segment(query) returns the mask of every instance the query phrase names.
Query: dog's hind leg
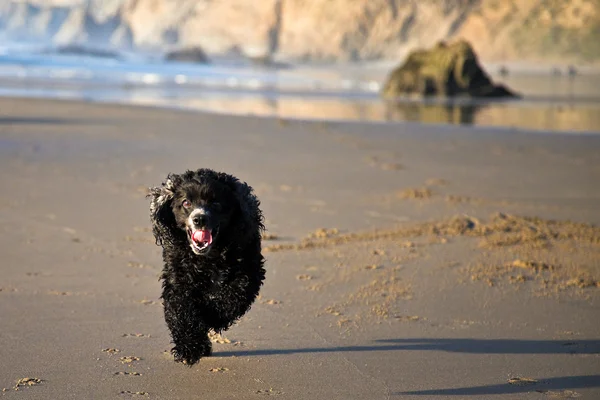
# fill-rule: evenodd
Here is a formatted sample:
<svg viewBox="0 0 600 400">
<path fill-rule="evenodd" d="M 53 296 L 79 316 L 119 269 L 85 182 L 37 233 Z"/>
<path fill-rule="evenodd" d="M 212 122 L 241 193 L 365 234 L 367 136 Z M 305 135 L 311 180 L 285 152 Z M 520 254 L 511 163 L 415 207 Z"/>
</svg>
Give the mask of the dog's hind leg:
<svg viewBox="0 0 600 400">
<path fill-rule="evenodd" d="M 212 346 L 208 336 L 209 327 L 204 322 L 194 301 L 187 296 L 181 296 L 173 291 L 166 290 L 163 294 L 165 319 L 171 334 L 174 345 L 172 351 L 175 361 L 190 365 L 197 363 L 200 358 L 210 356 L 212 351 Z"/>
</svg>

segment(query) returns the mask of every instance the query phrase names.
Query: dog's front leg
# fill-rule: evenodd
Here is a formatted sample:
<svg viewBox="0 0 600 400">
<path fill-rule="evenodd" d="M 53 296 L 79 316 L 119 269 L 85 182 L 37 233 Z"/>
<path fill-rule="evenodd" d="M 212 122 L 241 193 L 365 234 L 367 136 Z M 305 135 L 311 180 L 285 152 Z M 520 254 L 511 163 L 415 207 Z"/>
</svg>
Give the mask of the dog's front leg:
<svg viewBox="0 0 600 400">
<path fill-rule="evenodd" d="M 210 356 L 212 348 L 208 335 L 209 328 L 205 323 L 199 311 L 201 308 L 190 297 L 172 290 L 165 289 L 163 294 L 165 319 L 171 334 L 174 345 L 172 351 L 175 361 L 190 365 L 196 364 L 200 358 Z"/>
</svg>

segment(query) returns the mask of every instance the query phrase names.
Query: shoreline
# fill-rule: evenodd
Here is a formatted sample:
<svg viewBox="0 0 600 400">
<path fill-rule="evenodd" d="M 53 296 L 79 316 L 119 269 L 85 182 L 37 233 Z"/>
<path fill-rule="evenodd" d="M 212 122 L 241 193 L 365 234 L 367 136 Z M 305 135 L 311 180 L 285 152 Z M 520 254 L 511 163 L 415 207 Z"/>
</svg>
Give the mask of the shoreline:
<svg viewBox="0 0 600 400">
<path fill-rule="evenodd" d="M 519 101 L 480 99 L 424 99 L 407 97 L 395 102 L 385 102 L 379 95 L 379 90 L 389 72 L 380 65 L 342 65 L 334 66 L 300 65 L 295 68 L 278 70 L 243 67 L 236 68 L 217 65 L 203 65 L 155 62 L 148 64 L 137 61 L 108 62 L 91 58 L 84 64 L 78 58 L 32 55 L 5 59 L 0 66 L 0 94 L 13 97 L 19 96 L 95 100 L 133 104 L 151 104 L 239 115 L 261 115 L 283 118 L 346 121 L 414 121 L 426 123 L 483 126 L 504 126 L 520 129 L 600 132 L 600 75 L 577 72 L 575 76 L 533 73 L 510 73 L 502 77 L 493 68 L 488 71 L 495 82 L 506 86 L 523 96 Z"/>
<path fill-rule="evenodd" d="M 520 132 L 525 134 L 580 135 L 600 135 L 600 121 L 591 129 L 564 129 L 507 125 L 482 125 L 470 123 L 463 123 L 435 121 L 359 119 L 337 118 L 331 118 L 315 116 L 311 117 L 293 115 L 273 115 L 266 113 L 253 113 L 229 111 L 199 107 L 192 105 L 169 105 L 165 103 L 173 99 L 156 100 L 148 102 L 120 101 L 114 99 L 84 98 L 87 96 L 69 95 L 64 96 L 13 94 L 0 94 L 0 99 L 24 99 L 46 101 L 73 102 L 80 102 L 89 104 L 134 107 L 144 109 L 156 109 L 205 114 L 226 117 L 249 117 L 297 122 L 348 124 L 364 124 L 376 126 L 412 125 L 444 129 L 448 128 L 471 129 L 494 132 Z M 388 107 L 396 105 L 402 106 L 441 107 L 453 106 L 457 111 L 460 107 L 474 105 L 479 107 L 519 104 L 518 109 L 524 109 L 523 113 L 515 114 L 514 119 L 525 112 L 532 103 L 536 105 L 537 101 L 530 99 L 506 100 L 471 101 L 463 102 L 459 99 L 450 101 L 441 99 L 432 101 L 420 99 L 405 99 L 395 103 L 388 103 Z M 563 100 L 555 100 L 555 106 L 561 112 Z M 542 98 L 541 103 L 553 104 Z M 589 103 L 585 101 L 578 101 L 583 105 Z M 377 102 L 385 103 L 378 98 Z M 594 101 L 588 104 L 595 105 Z"/>
<path fill-rule="evenodd" d="M 5 188 L 0 198 L 0 250 L 4 256 L 0 272 L 0 313 L 5 321 L 0 348 L 0 398 L 101 398 L 225 399 L 270 396 L 299 399 L 421 399 L 430 395 L 442 399 L 476 395 L 478 399 L 536 399 L 542 396 L 596 398 L 600 393 L 597 365 L 600 348 L 598 313 L 600 305 L 600 186 L 600 135 L 532 134 L 519 130 L 499 131 L 475 127 L 422 125 L 417 123 L 384 124 L 295 121 L 286 119 L 215 115 L 203 112 L 61 100 L 0 98 L 0 185 Z M 267 275 L 260 297 L 246 316 L 214 343 L 214 355 L 191 368 L 173 363 L 159 296 L 160 250 L 151 237 L 146 189 L 161 182 L 168 172 L 205 167 L 229 172 L 252 185 L 261 201 L 269 235 L 263 243 Z"/>
</svg>

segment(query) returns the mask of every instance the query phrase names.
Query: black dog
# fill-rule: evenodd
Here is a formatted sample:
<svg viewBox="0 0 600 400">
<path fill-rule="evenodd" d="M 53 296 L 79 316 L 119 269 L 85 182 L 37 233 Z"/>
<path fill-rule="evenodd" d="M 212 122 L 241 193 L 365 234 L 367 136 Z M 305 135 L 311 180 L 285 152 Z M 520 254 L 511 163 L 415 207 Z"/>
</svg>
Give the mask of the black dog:
<svg viewBox="0 0 600 400">
<path fill-rule="evenodd" d="M 164 268 L 161 276 L 163 289 L 164 313 L 175 346 L 172 350 L 176 361 L 192 365 L 201 358 L 211 354 L 211 343 L 208 336 L 209 329 L 218 332 L 227 329 L 239 318 L 247 312 L 257 296 L 265 276 L 264 259 L 261 254 L 261 234 L 264 229 L 262 212 L 259 208 L 260 203 L 251 187 L 230 175 L 207 169 L 200 169 L 179 175 L 169 174 L 162 186 L 151 188 L 149 196 L 151 200 L 150 210 L 154 236 L 157 244 L 163 247 Z"/>
</svg>

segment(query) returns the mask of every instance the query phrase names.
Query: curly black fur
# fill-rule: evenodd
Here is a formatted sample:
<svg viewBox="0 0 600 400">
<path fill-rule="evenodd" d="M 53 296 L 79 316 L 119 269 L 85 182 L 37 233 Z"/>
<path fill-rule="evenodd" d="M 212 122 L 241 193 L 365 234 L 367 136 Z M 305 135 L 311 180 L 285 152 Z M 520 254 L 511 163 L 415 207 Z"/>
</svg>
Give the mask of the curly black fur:
<svg viewBox="0 0 600 400">
<path fill-rule="evenodd" d="M 264 228 L 260 204 L 251 187 L 231 175 L 207 169 L 201 169 L 180 174 L 170 174 L 160 187 L 150 188 L 150 209 L 153 233 L 157 244 L 163 247 L 164 268 L 161 276 L 163 289 L 164 314 L 174 345 L 172 351 L 176 361 L 191 365 L 197 362 L 200 358 L 211 354 L 211 343 L 208 337 L 209 330 L 220 332 L 227 329 L 238 319 L 247 312 L 257 296 L 265 276 L 264 259 L 261 254 L 261 234 Z M 189 230 L 184 223 L 191 223 L 190 210 L 195 207 L 207 213 L 208 221 L 203 221 L 213 232 L 212 244 L 201 251 L 193 248 Z"/>
</svg>

